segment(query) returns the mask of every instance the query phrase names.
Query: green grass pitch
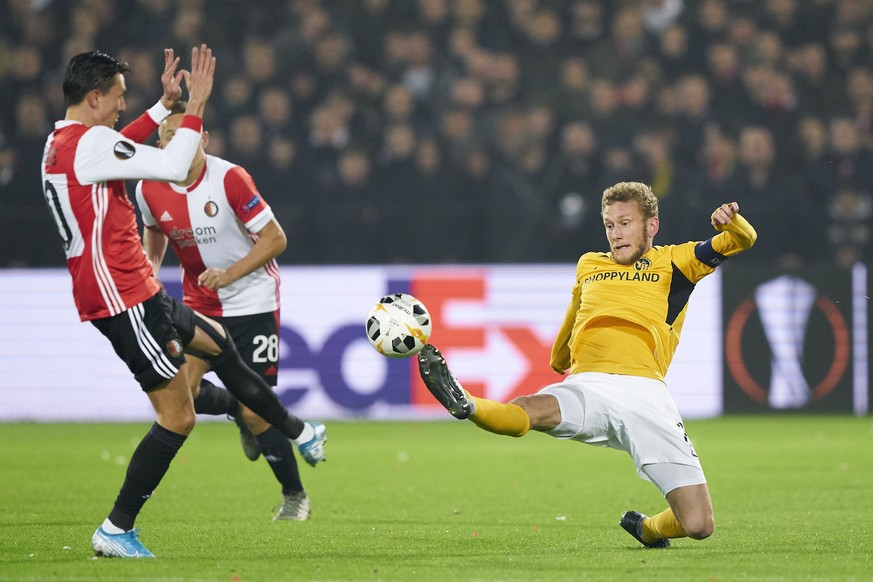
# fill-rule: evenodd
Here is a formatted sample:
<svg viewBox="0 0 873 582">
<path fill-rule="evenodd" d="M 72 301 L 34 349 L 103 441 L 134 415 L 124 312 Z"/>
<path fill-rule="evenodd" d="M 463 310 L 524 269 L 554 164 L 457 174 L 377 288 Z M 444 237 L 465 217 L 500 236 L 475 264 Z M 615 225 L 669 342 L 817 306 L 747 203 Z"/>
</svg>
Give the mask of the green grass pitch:
<svg viewBox="0 0 873 582">
<path fill-rule="evenodd" d="M 688 431 L 703 459 L 716 510 L 716 534 L 706 541 L 677 540 L 669 551 L 645 550 L 617 526 L 622 510 L 634 508 L 652 515 L 666 506 L 654 487 L 636 477 L 631 461 L 624 453 L 555 440 L 537 433 L 518 440 L 482 433 L 470 423 L 458 421 L 416 423 L 329 422 L 328 461 L 314 469 L 305 465 L 300 468 L 314 506 L 310 522 L 271 522 L 271 510 L 281 498 L 266 462 L 250 463 L 241 453 L 235 426 L 229 422 L 203 422 L 197 427 L 138 520 L 144 542 L 158 560 L 93 559 L 88 540 L 112 506 L 128 458 L 149 424 L 0 424 L 0 580 L 187 580 L 246 581 L 295 580 L 697 580 L 873 580 L 873 417 L 774 416 L 770 417 L 730 417 L 688 423 Z"/>
</svg>

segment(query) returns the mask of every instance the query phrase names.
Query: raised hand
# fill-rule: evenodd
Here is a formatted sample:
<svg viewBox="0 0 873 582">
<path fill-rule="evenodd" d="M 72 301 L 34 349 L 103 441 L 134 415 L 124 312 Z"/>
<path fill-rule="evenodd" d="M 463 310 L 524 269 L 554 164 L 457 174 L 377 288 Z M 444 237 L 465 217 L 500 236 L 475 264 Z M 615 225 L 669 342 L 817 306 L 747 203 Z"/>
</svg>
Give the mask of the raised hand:
<svg viewBox="0 0 873 582">
<path fill-rule="evenodd" d="M 181 82 L 186 72 L 177 70 L 181 58 L 175 57 L 173 48 L 164 48 L 165 64 L 165 68 L 161 77 L 161 81 L 163 89 L 163 94 L 161 101 L 162 105 L 168 109 L 181 99 L 182 93 Z"/>
<path fill-rule="evenodd" d="M 216 60 L 212 53 L 212 49 L 208 48 L 206 44 L 201 44 L 200 48 L 192 47 L 192 55 L 191 72 L 184 71 L 184 76 L 189 95 L 186 113 L 202 117 L 208 99 L 212 92 Z"/>
<path fill-rule="evenodd" d="M 719 228 L 731 223 L 734 215 L 739 212 L 739 205 L 735 202 L 723 204 L 712 213 L 711 218 L 711 223 L 714 227 Z"/>
</svg>

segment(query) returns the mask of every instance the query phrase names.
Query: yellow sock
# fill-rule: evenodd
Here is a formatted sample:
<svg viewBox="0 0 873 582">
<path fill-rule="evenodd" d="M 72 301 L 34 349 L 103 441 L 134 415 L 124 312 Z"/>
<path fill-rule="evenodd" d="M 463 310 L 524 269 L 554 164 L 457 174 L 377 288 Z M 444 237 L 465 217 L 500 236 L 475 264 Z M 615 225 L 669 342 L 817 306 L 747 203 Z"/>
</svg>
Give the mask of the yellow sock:
<svg viewBox="0 0 873 582">
<path fill-rule="evenodd" d="M 642 526 L 644 537 L 652 540 L 666 538 L 676 538 L 687 537 L 687 533 L 678 521 L 670 508 L 654 516 L 645 519 Z"/>
<path fill-rule="evenodd" d="M 525 410 L 515 404 L 509 403 L 505 404 L 490 400 L 473 396 L 468 394 L 475 406 L 475 410 L 469 418 L 474 424 L 487 431 L 502 435 L 517 437 L 523 436 L 530 430 L 530 419 Z"/>
</svg>

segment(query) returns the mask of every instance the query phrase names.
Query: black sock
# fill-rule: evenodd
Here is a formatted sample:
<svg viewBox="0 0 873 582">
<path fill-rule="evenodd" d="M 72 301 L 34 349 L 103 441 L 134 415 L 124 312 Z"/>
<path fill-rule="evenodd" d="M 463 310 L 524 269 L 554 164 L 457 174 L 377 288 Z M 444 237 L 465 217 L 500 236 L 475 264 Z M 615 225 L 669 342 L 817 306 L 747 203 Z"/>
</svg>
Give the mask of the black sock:
<svg viewBox="0 0 873 582">
<path fill-rule="evenodd" d="M 219 415 L 228 415 L 235 417 L 239 410 L 239 405 L 237 400 L 229 391 L 214 384 L 208 380 L 202 379 L 200 385 L 200 390 L 198 395 L 194 400 L 194 406 L 196 414 Z"/>
<path fill-rule="evenodd" d="M 137 516 L 146 501 L 160 482 L 177 452 L 184 443 L 187 437 L 168 430 L 154 423 L 135 451 L 128 465 L 126 476 L 112 510 L 108 517 L 113 524 L 126 531 L 132 529 Z"/>
<path fill-rule="evenodd" d="M 289 438 L 294 439 L 300 436 L 304 427 L 303 420 L 289 414 L 287 410 L 281 403 L 266 381 L 246 366 L 236 349 L 231 343 L 213 363 L 213 369 L 230 392 L 243 404 Z"/>
<path fill-rule="evenodd" d="M 297 462 L 290 442 L 281 431 L 271 427 L 268 430 L 256 437 L 264 458 L 268 463 L 277 479 L 282 486 L 283 495 L 302 491 L 303 487 L 300 477 Z"/>
</svg>

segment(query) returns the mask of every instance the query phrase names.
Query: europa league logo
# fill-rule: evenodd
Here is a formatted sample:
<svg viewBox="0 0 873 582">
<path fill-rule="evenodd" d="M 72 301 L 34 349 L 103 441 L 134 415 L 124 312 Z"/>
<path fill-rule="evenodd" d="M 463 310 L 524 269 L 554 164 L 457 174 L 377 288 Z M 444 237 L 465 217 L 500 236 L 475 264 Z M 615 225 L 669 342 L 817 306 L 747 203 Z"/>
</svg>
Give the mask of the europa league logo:
<svg viewBox="0 0 873 582">
<path fill-rule="evenodd" d="M 849 332 L 844 318 L 831 300 L 818 294 L 812 284 L 795 277 L 783 276 L 757 286 L 753 299 L 749 298 L 740 304 L 730 319 L 726 331 L 726 357 L 728 368 L 742 390 L 757 402 L 769 404 L 773 409 L 794 409 L 803 407 L 812 400 L 824 398 L 837 384 L 847 369 L 850 349 Z M 810 318 L 816 308 L 824 315 L 833 333 L 834 349 L 833 360 L 825 377 L 814 386 L 810 386 L 803 369 L 805 339 Z M 750 315 L 756 308 L 758 313 L 771 354 L 771 370 L 769 388 L 762 387 L 747 369 L 742 352 L 742 336 Z"/>
</svg>

